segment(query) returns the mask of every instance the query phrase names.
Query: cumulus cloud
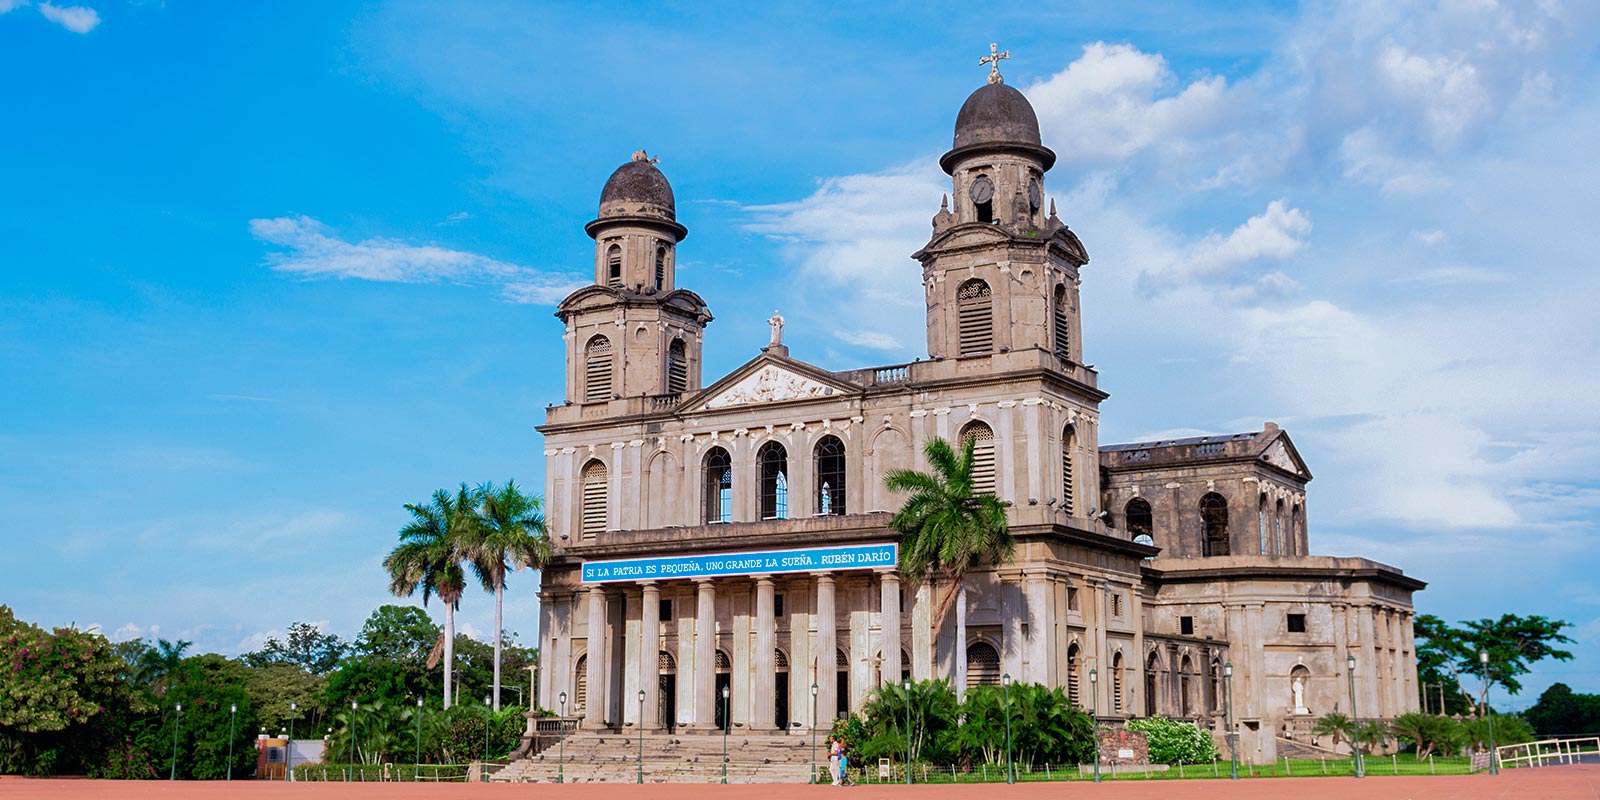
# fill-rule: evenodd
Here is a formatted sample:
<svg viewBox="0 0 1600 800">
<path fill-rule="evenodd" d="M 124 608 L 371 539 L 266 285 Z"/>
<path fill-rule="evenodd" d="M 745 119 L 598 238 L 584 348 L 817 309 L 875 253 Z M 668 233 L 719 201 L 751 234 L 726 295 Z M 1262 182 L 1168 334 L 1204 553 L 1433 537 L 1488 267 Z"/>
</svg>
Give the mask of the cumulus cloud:
<svg viewBox="0 0 1600 800">
<path fill-rule="evenodd" d="M 275 270 L 311 279 L 354 279 L 381 282 L 483 284 L 500 285 L 503 298 L 518 303 L 553 304 L 586 282 L 574 276 L 550 274 L 476 254 L 433 245 L 415 245 L 392 239 L 374 238 L 352 243 L 337 237 L 323 223 L 306 216 L 252 219 L 248 225 L 254 237 L 285 250 L 267 255 L 265 262 Z"/>
<path fill-rule="evenodd" d="M 1272 201 L 1263 213 L 1250 218 L 1226 236 L 1212 233 L 1189 245 L 1181 258 L 1162 269 L 1140 275 L 1141 286 L 1148 293 L 1165 292 L 1194 282 L 1238 290 L 1246 288 L 1277 295 L 1292 291 L 1297 284 L 1288 275 L 1275 271 L 1259 276 L 1247 275 L 1245 268 L 1264 261 L 1289 261 L 1301 252 L 1312 227 L 1309 217 L 1299 209 L 1289 207 L 1282 199 Z"/>
<path fill-rule="evenodd" d="M 88 33 L 100 24 L 100 17 L 94 9 L 81 6 L 57 6 L 47 1 L 38 5 L 39 13 L 48 20 L 71 32 L 82 34 Z"/>
<path fill-rule="evenodd" d="M 876 331 L 846 330 L 836 330 L 833 335 L 840 340 L 852 345 L 869 349 L 888 351 L 898 351 L 904 348 L 901 342 L 889 334 Z"/>
</svg>

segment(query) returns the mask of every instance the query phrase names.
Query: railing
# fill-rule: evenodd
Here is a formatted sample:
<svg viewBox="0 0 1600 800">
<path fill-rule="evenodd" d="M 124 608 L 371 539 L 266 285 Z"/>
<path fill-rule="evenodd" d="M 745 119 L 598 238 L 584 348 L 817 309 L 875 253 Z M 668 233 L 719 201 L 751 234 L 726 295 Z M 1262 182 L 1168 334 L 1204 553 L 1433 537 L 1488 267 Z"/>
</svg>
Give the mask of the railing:
<svg viewBox="0 0 1600 800">
<path fill-rule="evenodd" d="M 872 381 L 874 385 L 883 385 L 904 383 L 909 380 L 910 364 L 892 366 L 876 368 L 872 370 Z"/>
<path fill-rule="evenodd" d="M 1554 739 L 1497 747 L 1496 757 L 1502 767 L 1530 766 L 1535 767 L 1557 764 L 1600 763 L 1600 737 L 1586 737 L 1584 738 Z"/>
<path fill-rule="evenodd" d="M 661 411 L 674 409 L 682 402 L 682 393 L 669 394 L 655 395 L 650 397 L 652 411 Z"/>
<path fill-rule="evenodd" d="M 1208 443 L 1196 445 L 1194 449 L 1197 456 L 1208 456 L 1220 454 L 1224 452 L 1226 448 L 1226 444 L 1222 442 Z"/>
</svg>

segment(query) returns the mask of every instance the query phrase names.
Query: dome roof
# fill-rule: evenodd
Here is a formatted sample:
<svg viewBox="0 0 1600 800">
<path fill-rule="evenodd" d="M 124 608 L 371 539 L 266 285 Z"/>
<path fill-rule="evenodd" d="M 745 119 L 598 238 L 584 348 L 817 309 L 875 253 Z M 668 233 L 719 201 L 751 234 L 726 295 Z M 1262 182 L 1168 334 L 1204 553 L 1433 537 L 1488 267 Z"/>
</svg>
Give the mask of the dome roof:
<svg viewBox="0 0 1600 800">
<path fill-rule="evenodd" d="M 1055 154 L 1047 148 L 1043 147 L 1036 113 L 1023 93 L 1005 83 L 993 82 L 979 88 L 968 97 L 958 113 L 954 133 L 952 150 L 940 160 L 947 173 L 955 157 L 976 150 L 990 150 L 1000 147 L 1027 151 L 1042 159 L 1045 170 L 1054 164 Z"/>
<path fill-rule="evenodd" d="M 668 181 L 645 151 L 641 150 L 634 153 L 631 160 L 615 170 L 605 183 L 601 193 L 597 219 L 588 224 L 592 235 L 594 226 L 613 220 L 665 223 L 669 228 L 680 231 L 679 240 L 687 232 L 676 223 L 674 194 Z"/>
</svg>

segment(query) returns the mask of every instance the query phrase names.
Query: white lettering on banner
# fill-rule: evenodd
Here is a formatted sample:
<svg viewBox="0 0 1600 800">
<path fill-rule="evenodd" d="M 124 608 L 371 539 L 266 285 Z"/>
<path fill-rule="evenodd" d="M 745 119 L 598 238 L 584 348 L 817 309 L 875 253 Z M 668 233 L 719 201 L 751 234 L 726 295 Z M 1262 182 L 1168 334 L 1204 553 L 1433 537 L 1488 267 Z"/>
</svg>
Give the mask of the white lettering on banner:
<svg viewBox="0 0 1600 800">
<path fill-rule="evenodd" d="M 586 562 L 582 569 L 582 582 L 587 583 L 662 578 L 689 578 L 801 572 L 816 568 L 839 569 L 862 569 L 896 564 L 898 557 L 898 548 L 896 543 L 870 544 L 712 555 L 696 555 Z"/>
</svg>

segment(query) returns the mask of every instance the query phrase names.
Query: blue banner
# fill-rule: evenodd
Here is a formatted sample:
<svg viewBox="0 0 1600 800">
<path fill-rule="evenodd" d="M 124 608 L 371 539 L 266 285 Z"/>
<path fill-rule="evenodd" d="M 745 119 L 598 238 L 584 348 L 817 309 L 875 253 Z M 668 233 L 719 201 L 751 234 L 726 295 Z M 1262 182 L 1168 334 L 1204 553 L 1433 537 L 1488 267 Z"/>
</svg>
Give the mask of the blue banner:
<svg viewBox="0 0 1600 800">
<path fill-rule="evenodd" d="M 896 543 L 876 544 L 733 553 L 707 554 L 584 562 L 582 569 L 582 583 L 592 583 L 720 577 L 895 567 L 899 551 Z"/>
</svg>

